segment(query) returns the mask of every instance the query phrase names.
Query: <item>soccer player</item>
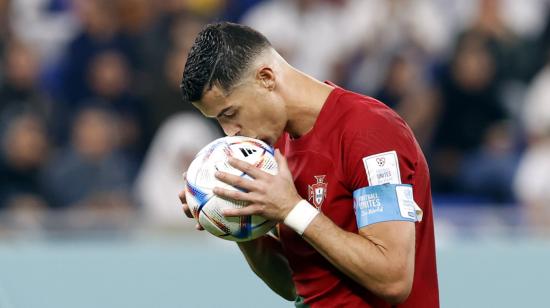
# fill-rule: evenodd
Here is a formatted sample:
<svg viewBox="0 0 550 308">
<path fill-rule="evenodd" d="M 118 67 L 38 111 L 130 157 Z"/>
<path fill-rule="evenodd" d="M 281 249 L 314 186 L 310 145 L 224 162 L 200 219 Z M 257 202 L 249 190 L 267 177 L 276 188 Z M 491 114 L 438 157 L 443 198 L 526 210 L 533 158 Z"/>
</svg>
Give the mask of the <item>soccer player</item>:
<svg viewBox="0 0 550 308">
<path fill-rule="evenodd" d="M 320 82 L 289 65 L 273 48 L 263 35 L 249 27 L 230 23 L 215 23 L 207 26 L 199 33 L 187 58 L 181 88 L 184 101 L 191 103 L 207 117 L 216 118 L 227 135 L 240 135 L 261 139 L 277 148 L 275 156 L 280 168 L 277 175 L 267 174 L 254 166 L 231 158 L 230 164 L 252 176 L 252 180 L 221 172 L 216 175 L 221 181 L 243 188 L 241 192 L 217 188 L 213 192 L 219 196 L 251 202 L 247 207 L 224 211 L 225 216 L 260 215 L 279 222 L 276 236 L 267 235 L 255 240 L 238 244 L 251 268 L 271 289 L 300 307 L 439 307 L 430 183 L 426 161 L 409 127 L 396 113 L 375 99 L 348 91 L 328 82 Z M 191 217 L 183 192 L 180 196 L 186 216 Z"/>
</svg>

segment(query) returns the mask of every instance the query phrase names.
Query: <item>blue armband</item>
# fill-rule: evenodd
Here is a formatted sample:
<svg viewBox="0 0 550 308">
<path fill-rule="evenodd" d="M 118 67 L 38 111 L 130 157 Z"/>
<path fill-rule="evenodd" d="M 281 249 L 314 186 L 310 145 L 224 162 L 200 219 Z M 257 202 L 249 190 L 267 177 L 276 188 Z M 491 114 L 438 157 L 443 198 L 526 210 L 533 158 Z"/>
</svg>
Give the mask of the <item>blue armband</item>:
<svg viewBox="0 0 550 308">
<path fill-rule="evenodd" d="M 407 184 L 385 184 L 361 188 L 354 191 L 353 195 L 354 203 L 354 208 L 358 229 L 368 225 L 380 222 L 389 221 L 404 221 L 417 222 L 417 218 L 413 196 L 412 186 Z"/>
</svg>

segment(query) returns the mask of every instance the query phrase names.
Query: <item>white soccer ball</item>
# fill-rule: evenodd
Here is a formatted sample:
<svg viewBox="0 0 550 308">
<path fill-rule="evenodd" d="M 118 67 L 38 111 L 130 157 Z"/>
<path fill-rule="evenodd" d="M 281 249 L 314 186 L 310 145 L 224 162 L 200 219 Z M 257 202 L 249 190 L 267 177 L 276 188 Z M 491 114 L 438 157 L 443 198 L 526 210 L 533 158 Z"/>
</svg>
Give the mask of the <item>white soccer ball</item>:
<svg viewBox="0 0 550 308">
<path fill-rule="evenodd" d="M 219 181 L 214 175 L 216 171 L 222 171 L 251 179 L 248 175 L 228 164 L 228 157 L 233 157 L 249 163 L 271 174 L 276 174 L 278 169 L 274 156 L 274 149 L 262 141 L 252 138 L 236 136 L 220 138 L 207 145 L 198 153 L 188 169 L 186 176 L 187 183 L 185 192 L 187 203 L 194 217 L 203 228 L 216 236 L 227 240 L 238 241 L 248 241 L 263 235 L 273 228 L 276 223 L 259 216 L 226 217 L 221 214 L 223 210 L 229 208 L 242 208 L 248 204 L 245 202 L 222 198 L 213 193 L 214 186 L 234 190 L 239 189 Z"/>
</svg>

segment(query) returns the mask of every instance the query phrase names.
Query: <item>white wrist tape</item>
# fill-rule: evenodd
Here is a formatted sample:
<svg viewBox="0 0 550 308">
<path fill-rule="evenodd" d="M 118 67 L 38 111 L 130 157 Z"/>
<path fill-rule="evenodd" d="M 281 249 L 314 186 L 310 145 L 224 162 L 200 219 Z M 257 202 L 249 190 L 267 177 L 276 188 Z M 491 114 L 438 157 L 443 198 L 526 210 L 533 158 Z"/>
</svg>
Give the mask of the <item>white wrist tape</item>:
<svg viewBox="0 0 550 308">
<path fill-rule="evenodd" d="M 302 236 L 305 230 L 312 221 L 320 212 L 306 200 L 302 200 L 297 203 L 284 220 L 284 224 L 291 228 L 297 233 Z"/>
</svg>

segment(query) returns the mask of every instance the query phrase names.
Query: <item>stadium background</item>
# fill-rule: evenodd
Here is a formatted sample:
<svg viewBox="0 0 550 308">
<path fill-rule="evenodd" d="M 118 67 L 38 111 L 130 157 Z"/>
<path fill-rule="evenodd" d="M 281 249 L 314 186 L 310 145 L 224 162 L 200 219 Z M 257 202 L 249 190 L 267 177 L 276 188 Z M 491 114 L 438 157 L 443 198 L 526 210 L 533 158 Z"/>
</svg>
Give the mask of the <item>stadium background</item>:
<svg viewBox="0 0 550 308">
<path fill-rule="evenodd" d="M 181 174 L 197 150 L 222 132 L 179 100 L 179 82 L 187 52 L 201 26 L 212 20 L 239 21 L 262 31 L 291 64 L 321 80 L 330 80 L 347 88 L 381 99 L 402 115 L 412 127 L 428 159 L 432 177 L 442 307 L 488 307 L 545 306 L 550 278 L 550 135 L 550 0 L 288 0 L 0 0 L 0 307 L 289 307 L 248 270 L 235 245 L 194 231 L 192 222 L 183 217 L 176 194 L 182 187 Z"/>
</svg>

